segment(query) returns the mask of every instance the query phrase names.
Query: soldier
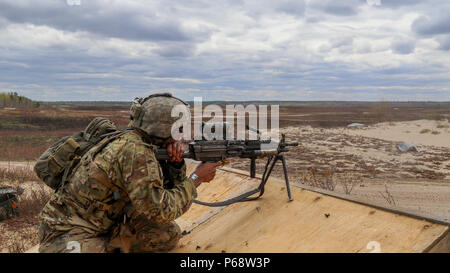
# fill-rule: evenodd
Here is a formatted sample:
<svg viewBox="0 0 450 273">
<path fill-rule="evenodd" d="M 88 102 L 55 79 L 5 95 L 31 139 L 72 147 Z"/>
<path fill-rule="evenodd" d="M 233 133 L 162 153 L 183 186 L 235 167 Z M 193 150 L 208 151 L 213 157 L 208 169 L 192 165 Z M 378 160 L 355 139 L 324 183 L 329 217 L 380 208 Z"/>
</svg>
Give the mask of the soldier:
<svg viewBox="0 0 450 273">
<path fill-rule="evenodd" d="M 181 156 L 184 151 L 181 144 L 171 137 L 171 128 L 176 119 L 171 116 L 172 107 L 186 103 L 168 94 L 156 94 L 143 99 L 138 99 L 133 102 L 131 109 L 131 120 L 129 126 L 132 130 L 127 131 L 98 151 L 94 147 L 87 152 L 69 176 L 66 183 L 57 190 L 40 214 L 40 252 L 113 252 L 117 251 L 128 252 L 154 252 L 167 251 L 175 247 L 181 236 L 181 230 L 174 220 L 187 211 L 197 195 L 196 188 L 202 182 L 209 182 L 214 178 L 216 169 L 219 163 L 201 163 L 190 177 L 186 177 L 186 165 Z M 159 162 L 155 157 L 156 147 L 166 147 L 171 160 Z"/>
</svg>

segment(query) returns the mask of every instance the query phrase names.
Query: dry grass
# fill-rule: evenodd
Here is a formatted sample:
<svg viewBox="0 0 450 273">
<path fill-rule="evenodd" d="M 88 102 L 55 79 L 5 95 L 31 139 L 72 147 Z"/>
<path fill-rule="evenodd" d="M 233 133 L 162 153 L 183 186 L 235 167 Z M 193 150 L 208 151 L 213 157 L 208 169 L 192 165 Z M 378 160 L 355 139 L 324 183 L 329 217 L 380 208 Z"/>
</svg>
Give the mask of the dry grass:
<svg viewBox="0 0 450 273">
<path fill-rule="evenodd" d="M 25 190 L 23 194 L 18 197 L 18 215 L 12 218 L 5 220 L 0 223 L 0 252 L 5 252 L 18 253 L 26 251 L 30 247 L 38 243 L 39 214 L 52 195 L 52 191 L 48 188 L 44 186 L 43 182 L 37 182 L 39 180 L 30 166 L 21 167 L 11 166 L 7 168 L 0 168 L 0 183 L 10 185 L 21 185 Z"/>
<path fill-rule="evenodd" d="M 432 120 L 441 121 L 446 119 L 446 116 L 440 113 L 428 113 L 422 116 L 423 119 Z"/>
<path fill-rule="evenodd" d="M 19 199 L 20 219 L 12 220 L 14 221 L 21 222 L 19 221 L 26 222 L 32 224 L 38 224 L 38 221 L 36 217 L 41 211 L 45 205 L 49 200 L 52 194 L 49 190 L 44 187 L 42 183 L 39 183 L 37 189 L 35 189 L 28 195 L 21 196 Z"/>
<path fill-rule="evenodd" d="M 1 168 L 0 166 L 0 181 L 5 181 L 22 183 L 28 181 L 39 181 L 39 179 L 35 173 L 32 169 L 30 165 L 25 167 L 15 167 Z"/>
<path fill-rule="evenodd" d="M 38 233 L 39 225 L 39 221 L 38 216 L 41 211 L 50 198 L 52 193 L 39 182 L 39 185 L 32 190 L 30 194 L 23 194 L 18 197 L 18 205 L 19 215 L 10 219 L 1 222 L 0 243 L 0 251 L 14 253 L 20 253 L 25 251 L 32 246 L 39 243 Z"/>
<path fill-rule="evenodd" d="M 343 189 L 344 193 L 347 194 L 351 194 L 351 193 L 355 186 L 361 183 L 362 183 L 362 177 L 359 175 L 347 173 L 343 173 L 345 174 L 341 174 L 338 176 L 338 180 Z"/>
<path fill-rule="evenodd" d="M 365 177 L 373 178 L 377 177 L 376 176 L 379 172 L 375 166 L 375 165 L 366 163 L 365 160 L 361 160 L 357 162 L 356 161 L 355 166 L 361 169 L 364 174 Z"/>
<path fill-rule="evenodd" d="M 53 143 L 63 136 L 71 135 L 76 132 L 83 130 L 94 117 L 101 116 L 105 117 L 114 122 L 119 129 L 124 129 L 128 123 L 129 119 L 127 112 L 128 107 L 102 107 L 98 106 L 92 107 L 71 107 L 44 107 L 29 109 L 19 109 L 9 110 L 5 108 L 0 108 L 0 160 L 6 161 L 11 160 L 17 161 L 28 160 L 35 160 Z"/>
<path fill-rule="evenodd" d="M 334 167 L 324 170 L 319 170 L 316 168 L 311 168 L 300 177 L 300 183 L 308 185 L 314 187 L 331 191 L 335 191 L 337 186 L 341 184 L 342 190 L 345 194 L 350 194 L 356 185 L 362 183 L 362 178 L 360 175 L 351 173 L 336 173 L 336 169 Z"/>
<path fill-rule="evenodd" d="M 323 170 L 321 171 L 315 168 L 311 168 L 308 172 L 304 174 L 301 182 L 310 186 L 327 190 L 332 191 L 334 191 L 337 184 L 335 180 L 335 169 L 333 168 L 327 170 Z"/>
<path fill-rule="evenodd" d="M 384 199 L 385 199 L 388 204 L 392 206 L 396 206 L 397 205 L 395 200 L 394 198 L 388 189 L 387 185 L 385 183 L 385 192 L 380 192 L 380 194 L 383 198 Z"/>
</svg>

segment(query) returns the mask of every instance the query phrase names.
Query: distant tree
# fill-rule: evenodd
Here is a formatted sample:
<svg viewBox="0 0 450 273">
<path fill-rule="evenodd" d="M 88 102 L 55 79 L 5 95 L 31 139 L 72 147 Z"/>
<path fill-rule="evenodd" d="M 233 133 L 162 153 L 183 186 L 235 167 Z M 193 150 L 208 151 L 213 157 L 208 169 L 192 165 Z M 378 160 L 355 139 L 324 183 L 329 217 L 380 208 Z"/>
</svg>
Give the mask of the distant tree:
<svg viewBox="0 0 450 273">
<path fill-rule="evenodd" d="M 9 92 L 7 93 L 0 93 L 0 106 L 5 107 L 39 107 L 40 105 L 39 103 L 32 100 L 24 96 L 20 96 L 17 92 Z"/>
</svg>

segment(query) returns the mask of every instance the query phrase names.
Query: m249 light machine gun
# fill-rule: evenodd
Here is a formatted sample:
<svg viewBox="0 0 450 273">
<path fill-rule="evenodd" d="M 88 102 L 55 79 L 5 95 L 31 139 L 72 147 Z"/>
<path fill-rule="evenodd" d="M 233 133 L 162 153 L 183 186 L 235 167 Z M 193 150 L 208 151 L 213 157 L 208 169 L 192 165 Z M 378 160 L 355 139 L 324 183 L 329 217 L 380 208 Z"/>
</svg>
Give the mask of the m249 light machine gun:
<svg viewBox="0 0 450 273">
<path fill-rule="evenodd" d="M 268 158 L 265 167 L 264 172 L 262 176 L 260 185 L 255 189 L 225 201 L 213 203 L 208 203 L 196 200 L 194 202 L 198 204 L 215 207 L 224 206 L 239 202 L 255 200 L 261 197 L 264 193 L 264 187 L 277 161 L 281 161 L 283 168 L 287 192 L 289 201 L 293 200 L 291 196 L 285 157 L 282 153 L 287 152 L 289 146 L 298 146 L 298 142 L 285 142 L 285 134 L 281 134 L 281 139 L 277 144 L 269 140 L 197 140 L 189 143 L 189 147 L 187 152 L 183 153 L 182 157 L 204 162 L 219 162 L 231 157 L 250 158 L 250 177 L 254 178 L 256 170 L 256 159 L 266 157 Z M 158 160 L 168 160 L 169 157 L 166 149 L 158 149 L 156 156 Z M 265 146 L 275 147 L 273 149 L 264 149 Z M 259 133 L 260 132 L 247 126 L 247 129 L 254 130 Z M 257 193 L 259 193 L 257 196 L 249 197 Z"/>
</svg>

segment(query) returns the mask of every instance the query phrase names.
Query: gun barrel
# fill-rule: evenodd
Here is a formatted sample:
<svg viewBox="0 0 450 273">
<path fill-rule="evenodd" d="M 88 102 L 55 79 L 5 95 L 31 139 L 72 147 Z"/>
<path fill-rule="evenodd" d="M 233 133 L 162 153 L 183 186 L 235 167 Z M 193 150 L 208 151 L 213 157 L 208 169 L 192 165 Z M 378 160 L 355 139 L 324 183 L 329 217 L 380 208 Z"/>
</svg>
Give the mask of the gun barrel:
<svg viewBox="0 0 450 273">
<path fill-rule="evenodd" d="M 158 148 L 156 155 L 156 158 L 159 160 L 169 160 L 170 158 L 168 154 L 167 149 L 164 149 Z M 184 152 L 182 156 L 182 158 L 194 158 L 194 154 L 191 152 Z"/>
<path fill-rule="evenodd" d="M 279 148 L 274 150 L 260 150 L 261 143 L 266 143 L 266 141 L 247 142 L 225 141 L 217 141 L 203 142 L 191 144 L 189 151 L 183 153 L 182 158 L 190 158 L 198 160 L 211 161 L 217 161 L 222 160 L 227 157 L 236 157 L 247 158 L 271 156 L 281 152 L 285 152 L 290 151 L 286 148 L 289 146 L 299 146 L 298 142 L 281 142 Z M 166 149 L 158 148 L 156 154 L 156 158 L 159 160 L 169 160 L 170 158 Z M 208 143 L 208 145 L 204 145 L 201 143 Z"/>
</svg>

